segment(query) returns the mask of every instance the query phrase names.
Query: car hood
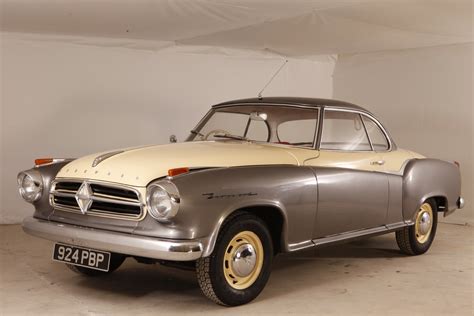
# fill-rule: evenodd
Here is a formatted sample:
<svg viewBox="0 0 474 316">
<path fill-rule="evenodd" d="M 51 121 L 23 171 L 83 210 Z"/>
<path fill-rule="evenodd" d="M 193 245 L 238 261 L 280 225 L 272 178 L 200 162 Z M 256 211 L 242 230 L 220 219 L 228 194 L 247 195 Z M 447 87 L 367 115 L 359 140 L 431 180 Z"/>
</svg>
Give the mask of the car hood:
<svg viewBox="0 0 474 316">
<path fill-rule="evenodd" d="M 242 141 L 207 141 L 205 142 L 187 142 L 127 149 L 100 162 L 96 167 L 92 167 L 95 158 L 105 153 L 92 154 L 75 160 L 64 166 L 58 174 L 56 178 L 77 178 L 120 183 L 135 186 L 145 186 L 153 180 L 167 175 L 169 169 L 182 167 L 197 168 L 260 165 L 290 164 L 297 165 L 301 162 L 293 152 L 293 148 L 267 144 L 259 144 Z"/>
</svg>

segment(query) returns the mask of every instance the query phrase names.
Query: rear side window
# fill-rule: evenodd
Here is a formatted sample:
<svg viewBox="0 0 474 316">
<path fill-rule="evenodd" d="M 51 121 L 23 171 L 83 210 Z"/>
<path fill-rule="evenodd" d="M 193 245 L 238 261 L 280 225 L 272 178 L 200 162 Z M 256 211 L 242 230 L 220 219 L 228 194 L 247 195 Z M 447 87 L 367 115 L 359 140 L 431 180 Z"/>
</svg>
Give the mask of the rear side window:
<svg viewBox="0 0 474 316">
<path fill-rule="evenodd" d="M 324 110 L 324 118 L 320 149 L 327 150 L 361 151 L 370 151 L 372 150 L 360 115 L 356 113 L 340 111 Z"/>
<path fill-rule="evenodd" d="M 389 149 L 389 146 L 388 141 L 385 135 L 378 125 L 371 119 L 363 115 L 362 115 L 365 126 L 368 134 L 373 146 L 374 151 L 385 151 Z"/>
</svg>

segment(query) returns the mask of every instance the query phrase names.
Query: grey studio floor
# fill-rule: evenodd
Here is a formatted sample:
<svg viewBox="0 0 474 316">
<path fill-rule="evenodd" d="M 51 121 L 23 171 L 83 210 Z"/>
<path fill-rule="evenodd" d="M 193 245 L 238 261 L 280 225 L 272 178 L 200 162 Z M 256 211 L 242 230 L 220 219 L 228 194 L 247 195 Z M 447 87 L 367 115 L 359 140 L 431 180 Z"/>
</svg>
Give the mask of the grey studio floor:
<svg viewBox="0 0 474 316">
<path fill-rule="evenodd" d="M 253 302 L 245 306 L 230 308 L 220 307 L 204 298 L 201 294 L 193 272 L 174 269 L 157 265 L 142 265 L 129 258 L 122 267 L 113 274 L 102 278 L 85 278 L 75 274 L 61 264 L 50 262 L 52 243 L 29 236 L 23 233 L 19 225 L 0 226 L 1 264 L 0 315 L 123 315 L 214 314 L 237 315 L 272 314 L 351 315 L 473 315 L 473 226 L 440 223 L 434 246 L 426 255 L 409 257 L 400 254 L 392 234 L 332 247 L 286 255 L 280 255 L 275 260 L 271 277 L 262 294 Z"/>
</svg>

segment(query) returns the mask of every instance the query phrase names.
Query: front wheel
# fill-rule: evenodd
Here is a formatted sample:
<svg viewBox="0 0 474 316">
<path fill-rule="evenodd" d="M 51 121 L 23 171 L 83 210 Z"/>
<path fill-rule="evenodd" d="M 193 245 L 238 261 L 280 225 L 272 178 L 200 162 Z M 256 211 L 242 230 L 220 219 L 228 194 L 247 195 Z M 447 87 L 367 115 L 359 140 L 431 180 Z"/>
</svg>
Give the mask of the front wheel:
<svg viewBox="0 0 474 316">
<path fill-rule="evenodd" d="M 436 203 L 433 199 L 429 199 L 421 205 L 416 214 L 415 224 L 409 227 L 405 227 L 405 228 L 396 232 L 396 238 L 398 246 L 403 253 L 410 255 L 419 255 L 425 253 L 430 247 L 435 237 L 437 226 L 437 207 Z"/>
<path fill-rule="evenodd" d="M 218 236 L 213 253 L 208 257 L 197 259 L 196 268 L 198 282 L 204 294 L 210 299 L 218 304 L 228 306 L 235 306 L 247 303 L 256 298 L 263 289 L 270 275 L 273 256 L 273 246 L 271 236 L 265 223 L 257 217 L 250 214 L 236 214 L 225 222 Z"/>
</svg>

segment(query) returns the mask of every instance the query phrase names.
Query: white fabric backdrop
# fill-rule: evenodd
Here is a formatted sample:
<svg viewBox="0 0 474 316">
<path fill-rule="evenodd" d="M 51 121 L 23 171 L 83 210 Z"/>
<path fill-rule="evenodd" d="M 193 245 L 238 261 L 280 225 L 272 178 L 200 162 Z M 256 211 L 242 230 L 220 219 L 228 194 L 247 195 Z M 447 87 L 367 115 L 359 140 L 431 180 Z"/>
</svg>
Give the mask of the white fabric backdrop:
<svg viewBox="0 0 474 316">
<path fill-rule="evenodd" d="M 3 0 L 1 30 L 13 32 L 27 32 L 120 38 L 125 42 L 135 39 L 161 41 L 166 45 L 186 44 L 191 45 L 211 45 L 215 47 L 229 47 L 271 51 L 287 56 L 298 57 L 325 54 L 356 53 L 472 42 L 472 0 L 218 0 L 153 0 L 100 0 L 88 1 L 66 0 Z"/>
<path fill-rule="evenodd" d="M 24 217 L 32 212 L 32 207 L 21 201 L 16 190 L 16 175 L 18 171 L 31 167 L 34 157 L 75 157 L 102 150 L 153 143 L 166 143 L 170 134 L 175 133 L 181 141 L 213 104 L 231 99 L 255 96 L 283 61 L 280 57 L 245 51 L 231 51 L 232 56 L 225 56 L 230 50 L 198 48 L 176 48 L 171 52 L 122 48 L 123 43 L 105 39 L 61 37 L 2 33 L 2 118 L 1 125 L 2 149 L 0 195 L 0 223 L 17 223 Z M 264 95 L 288 95 L 331 98 L 332 94 L 332 74 L 336 60 L 330 56 L 319 56 L 318 61 L 298 60 L 291 59 L 286 67 L 268 88 Z M 100 41 L 103 46 L 93 46 L 89 44 Z"/>
<path fill-rule="evenodd" d="M 463 179 L 463 190 L 467 203 L 466 208 L 445 219 L 464 222 L 473 221 L 472 202 L 474 197 L 473 190 L 473 80 L 473 44 L 462 44 L 428 48 L 354 55 L 345 55 L 339 56 L 334 76 L 334 98 L 349 100 L 367 107 L 380 117 L 390 131 L 399 146 L 419 152 L 427 156 L 451 161 L 456 160 L 460 162 Z"/>
</svg>

